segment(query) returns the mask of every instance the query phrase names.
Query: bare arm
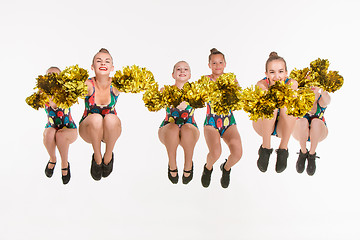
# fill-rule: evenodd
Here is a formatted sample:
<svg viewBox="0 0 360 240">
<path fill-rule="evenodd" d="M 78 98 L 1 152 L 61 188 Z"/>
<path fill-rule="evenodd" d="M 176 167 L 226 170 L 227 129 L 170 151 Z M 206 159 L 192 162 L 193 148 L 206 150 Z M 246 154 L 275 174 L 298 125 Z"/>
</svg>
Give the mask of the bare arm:
<svg viewBox="0 0 360 240">
<path fill-rule="evenodd" d="M 326 91 L 321 89 L 320 91 L 321 97 L 319 100 L 319 104 L 321 107 L 325 107 L 330 104 L 331 100 L 330 94 Z"/>
<path fill-rule="evenodd" d="M 87 89 L 88 93 L 87 96 L 89 96 L 93 93 L 93 89 L 92 85 L 89 80 L 89 79 L 85 81 L 86 86 L 87 84 Z"/>
<path fill-rule="evenodd" d="M 268 86 L 266 82 L 263 80 L 261 80 L 257 82 L 256 86 L 260 87 L 261 89 L 266 91 L 267 89 L 268 91 Z"/>
<path fill-rule="evenodd" d="M 298 88 L 298 82 L 296 80 L 290 79 L 290 84 L 292 84 L 291 87 L 293 90 L 297 90 Z"/>
</svg>

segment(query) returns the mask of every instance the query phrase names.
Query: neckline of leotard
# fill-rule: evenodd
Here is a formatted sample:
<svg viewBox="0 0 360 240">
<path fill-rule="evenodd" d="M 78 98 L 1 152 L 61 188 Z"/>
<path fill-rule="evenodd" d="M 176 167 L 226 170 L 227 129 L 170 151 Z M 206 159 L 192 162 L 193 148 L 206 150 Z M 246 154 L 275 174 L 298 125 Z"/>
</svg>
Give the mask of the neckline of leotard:
<svg viewBox="0 0 360 240">
<path fill-rule="evenodd" d="M 105 107 L 110 105 L 112 101 L 112 97 L 115 97 L 116 99 L 116 95 L 113 92 L 112 85 L 110 85 L 110 102 L 108 104 L 102 105 L 98 105 L 95 101 L 95 85 L 94 80 L 96 80 L 95 76 L 94 78 L 90 78 L 90 82 L 92 83 L 93 88 L 93 92 L 89 97 L 93 96 L 94 94 L 94 105 L 97 106 L 101 107 Z"/>
</svg>

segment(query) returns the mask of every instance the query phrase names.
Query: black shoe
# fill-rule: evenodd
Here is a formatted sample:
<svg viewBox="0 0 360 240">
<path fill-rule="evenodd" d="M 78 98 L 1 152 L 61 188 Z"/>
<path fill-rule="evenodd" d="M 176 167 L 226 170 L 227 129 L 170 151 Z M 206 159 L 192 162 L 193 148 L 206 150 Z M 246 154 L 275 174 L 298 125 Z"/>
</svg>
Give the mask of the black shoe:
<svg viewBox="0 0 360 240">
<path fill-rule="evenodd" d="M 184 173 L 189 173 L 189 176 L 185 177 L 183 173 L 182 180 L 183 184 L 188 184 L 193 178 L 193 163 L 192 161 L 192 166 L 191 170 L 187 171 L 188 170 L 184 170 Z"/>
<path fill-rule="evenodd" d="M 266 172 L 268 167 L 269 161 L 270 156 L 273 150 L 274 149 L 271 149 L 263 148 L 262 145 L 261 145 L 258 151 L 259 157 L 257 163 L 257 165 L 260 171 L 262 172 Z"/>
<path fill-rule="evenodd" d="M 177 168 L 173 170 L 170 170 L 170 168 L 168 165 L 168 177 L 170 181 L 174 184 L 177 184 L 178 182 L 179 177 L 178 174 L 178 170 Z M 176 176 L 172 176 L 171 173 L 171 172 L 176 173 Z"/>
<path fill-rule="evenodd" d="M 103 162 L 105 161 L 103 159 L 102 165 L 103 169 L 102 173 L 102 177 L 106 178 L 107 177 L 110 175 L 113 169 L 114 155 L 112 152 L 112 157 L 110 161 L 107 165 Z"/>
<path fill-rule="evenodd" d="M 299 155 L 296 165 L 296 169 L 298 173 L 302 173 L 304 171 L 305 167 L 305 162 L 308 155 L 308 149 L 306 153 L 302 153 L 301 148 L 298 154 L 299 154 Z"/>
<path fill-rule="evenodd" d="M 209 171 L 206 167 L 206 164 L 205 163 L 201 179 L 202 185 L 202 186 L 206 188 L 210 185 L 212 170 L 213 172 L 213 168 L 210 170 Z"/>
<path fill-rule="evenodd" d="M 51 178 L 53 174 L 55 166 L 51 169 L 47 167 L 49 166 L 49 164 L 57 165 L 56 164 L 56 162 L 54 163 L 49 160 L 46 166 L 45 171 L 45 175 L 49 178 Z"/>
<path fill-rule="evenodd" d="M 316 156 L 316 153 L 312 154 L 309 153 L 307 157 L 308 161 L 307 169 L 306 170 L 308 175 L 310 176 L 314 175 L 314 174 L 316 170 L 315 158 L 319 158 L 320 157 Z"/>
<path fill-rule="evenodd" d="M 277 173 L 281 173 L 282 172 L 286 169 L 287 165 L 288 151 L 287 149 L 277 149 L 276 151 L 277 155 L 276 170 Z"/>
<path fill-rule="evenodd" d="M 225 170 L 225 168 L 224 167 L 227 161 L 227 158 L 223 164 L 221 164 L 220 168 L 222 172 L 221 182 L 221 186 L 224 188 L 227 188 L 229 186 L 230 180 L 230 174 L 231 168 L 229 171 Z"/>
<path fill-rule="evenodd" d="M 70 180 L 71 176 L 70 171 L 70 165 L 68 161 L 68 167 L 66 168 L 62 168 L 62 170 L 67 170 L 67 174 L 64 176 L 63 174 L 62 177 L 63 184 L 67 184 Z"/>
<path fill-rule="evenodd" d="M 91 175 L 94 180 L 99 181 L 101 179 L 102 173 L 102 164 L 99 164 L 99 165 L 95 162 L 94 155 L 93 153 L 92 158 L 91 169 L 90 171 Z"/>
</svg>

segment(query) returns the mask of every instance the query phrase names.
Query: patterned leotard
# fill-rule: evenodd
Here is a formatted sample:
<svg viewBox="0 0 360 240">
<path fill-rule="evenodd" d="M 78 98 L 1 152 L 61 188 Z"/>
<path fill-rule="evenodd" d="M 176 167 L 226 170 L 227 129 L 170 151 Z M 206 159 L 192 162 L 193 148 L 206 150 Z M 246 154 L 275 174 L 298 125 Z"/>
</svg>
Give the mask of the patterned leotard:
<svg viewBox="0 0 360 240">
<path fill-rule="evenodd" d="M 307 113 L 302 117 L 307 119 L 309 123 L 309 127 L 310 127 L 312 119 L 317 118 L 323 121 L 326 126 L 325 116 L 324 118 L 324 113 L 326 109 L 326 107 L 321 107 L 319 103 L 319 101 L 322 96 L 321 94 L 317 100 L 317 109 L 315 113 L 311 115 L 308 113 Z"/>
<path fill-rule="evenodd" d="M 232 111 L 230 110 L 228 115 L 218 115 L 216 114 L 211 106 L 211 103 L 206 103 L 207 107 L 207 111 L 206 116 L 204 123 L 204 126 L 211 126 L 215 128 L 219 133 L 221 137 L 222 137 L 225 132 L 230 126 L 235 125 L 236 125 L 235 117 L 233 115 Z M 207 78 L 208 77 L 212 80 L 210 76 L 208 74 Z"/>
<path fill-rule="evenodd" d="M 80 121 L 80 124 L 89 114 L 93 114 L 96 113 L 101 115 L 104 117 L 108 114 L 113 114 L 117 115 L 115 107 L 117 100 L 118 96 L 114 94 L 112 86 L 110 86 L 110 90 L 111 100 L 109 104 L 107 105 L 96 105 L 95 100 L 95 89 L 94 80 L 90 78 L 89 80 L 92 84 L 93 88 L 93 92 L 90 96 L 86 96 L 85 99 L 85 110 L 82 117 Z"/>
<path fill-rule="evenodd" d="M 64 128 L 75 129 L 77 128 L 75 123 L 72 118 L 70 110 L 70 108 L 62 109 L 63 108 L 59 108 L 53 109 L 48 103 L 46 104 L 45 105 L 45 112 L 47 113 L 47 117 L 48 121 L 46 125 L 45 124 L 45 128 L 47 128 L 51 127 L 56 129 L 57 130 Z"/>
<path fill-rule="evenodd" d="M 160 128 L 170 123 L 176 123 L 180 129 L 183 125 L 188 123 L 193 125 L 197 128 L 197 125 L 194 118 L 194 113 L 195 109 L 193 108 L 188 104 L 184 110 L 181 110 L 177 108 L 172 108 L 168 107 L 166 110 L 166 116 L 163 122 L 161 123 Z"/>
<path fill-rule="evenodd" d="M 321 107 L 319 103 L 319 101 L 322 96 L 320 95 L 317 101 L 317 109 L 315 113 L 316 114 L 309 115 L 311 114 L 307 113 L 301 118 L 305 118 L 307 119 L 309 124 L 309 129 L 311 126 L 311 121 L 315 118 L 317 118 L 324 122 L 325 126 L 327 126 L 326 123 L 324 116 L 324 113 L 326 109 L 326 107 Z M 310 135 L 307 140 L 309 143 L 310 141 Z"/>
</svg>

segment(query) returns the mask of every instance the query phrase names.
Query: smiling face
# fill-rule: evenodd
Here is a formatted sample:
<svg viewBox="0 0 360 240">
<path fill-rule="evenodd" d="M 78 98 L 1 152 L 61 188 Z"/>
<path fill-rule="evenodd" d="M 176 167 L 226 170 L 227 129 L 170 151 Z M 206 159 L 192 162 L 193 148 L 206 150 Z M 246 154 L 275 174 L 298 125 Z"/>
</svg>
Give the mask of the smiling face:
<svg viewBox="0 0 360 240">
<path fill-rule="evenodd" d="M 102 52 L 98 52 L 94 57 L 93 63 L 91 67 L 91 68 L 95 73 L 97 75 L 109 75 L 111 71 L 115 70 L 114 69 L 112 57 L 111 58 L 110 54 Z"/>
<path fill-rule="evenodd" d="M 191 77 L 191 73 L 190 69 L 189 64 L 183 61 L 179 61 L 181 62 L 176 63 L 174 67 L 172 75 L 175 80 L 178 81 L 183 82 L 187 82 Z"/>
<path fill-rule="evenodd" d="M 210 66 L 208 67 L 212 70 L 212 74 L 218 76 L 219 76 L 224 73 L 224 70 L 226 66 L 226 63 L 222 54 L 216 54 L 212 55 L 208 65 Z"/>
<path fill-rule="evenodd" d="M 285 81 L 288 75 L 284 61 L 283 61 L 279 59 L 278 60 L 274 60 L 268 63 L 267 67 L 267 71 L 265 73 L 268 79 L 273 82 L 276 81 Z"/>
</svg>

